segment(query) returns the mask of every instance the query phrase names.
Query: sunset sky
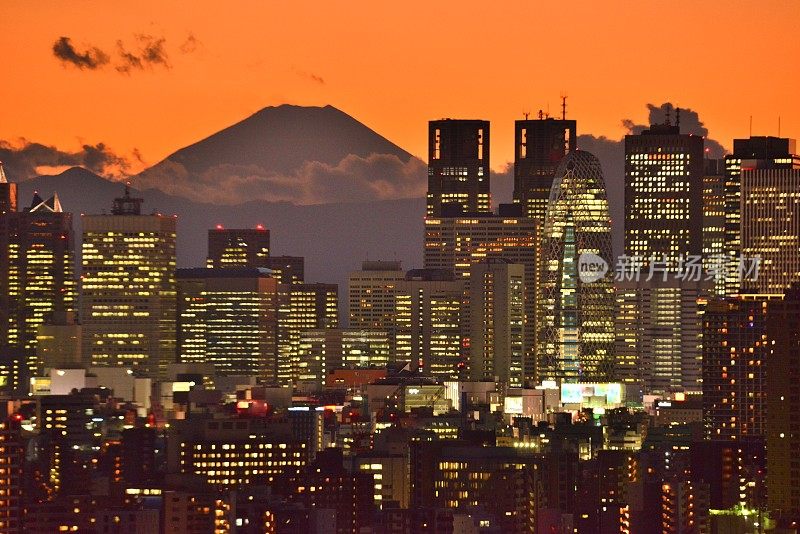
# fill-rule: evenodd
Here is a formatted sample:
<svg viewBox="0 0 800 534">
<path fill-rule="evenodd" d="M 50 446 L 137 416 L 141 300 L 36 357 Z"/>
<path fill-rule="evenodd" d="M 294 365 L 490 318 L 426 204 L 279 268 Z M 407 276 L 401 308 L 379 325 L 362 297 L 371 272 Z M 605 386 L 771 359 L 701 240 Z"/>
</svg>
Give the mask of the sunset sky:
<svg viewBox="0 0 800 534">
<path fill-rule="evenodd" d="M 798 105 L 800 1 L 734 1 L 604 2 L 574 0 L 570 2 L 263 2 L 108 2 L 4 1 L 0 9 L 0 103 L 0 139 L 17 144 L 21 138 L 76 151 L 81 143 L 103 143 L 130 159 L 136 149 L 146 164 L 153 164 L 175 150 L 231 124 L 270 104 L 334 105 L 424 159 L 427 120 L 441 117 L 480 118 L 492 120 L 493 164 L 497 167 L 512 159 L 513 120 L 541 108 L 557 113 L 561 93 L 569 96 L 568 117 L 577 119 L 579 132 L 619 138 L 624 132 L 620 119 L 647 120 L 646 104 L 669 101 L 697 110 L 712 136 L 730 148 L 730 139 L 748 135 L 749 116 L 753 116 L 753 134 L 776 134 L 779 115 L 784 136 L 800 137 L 800 109 Z M 94 46 L 109 57 L 99 68 L 79 68 L 56 58 L 52 46 L 65 36 L 79 54 Z M 119 43 L 129 53 L 163 38 L 164 61 L 124 67 Z"/>
</svg>

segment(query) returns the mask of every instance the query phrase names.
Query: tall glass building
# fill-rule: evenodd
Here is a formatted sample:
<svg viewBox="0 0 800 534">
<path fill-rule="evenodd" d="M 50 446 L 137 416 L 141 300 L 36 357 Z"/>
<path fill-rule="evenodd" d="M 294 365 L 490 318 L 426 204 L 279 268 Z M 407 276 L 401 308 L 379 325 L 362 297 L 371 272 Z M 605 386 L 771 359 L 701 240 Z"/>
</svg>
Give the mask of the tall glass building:
<svg viewBox="0 0 800 534">
<path fill-rule="evenodd" d="M 572 382 L 600 382 L 610 380 L 613 371 L 614 329 L 614 301 L 611 226 L 605 185 L 599 160 L 589 152 L 575 151 L 566 155 L 557 169 L 550 196 L 542 239 L 540 294 L 538 309 L 539 378 Z"/>
</svg>

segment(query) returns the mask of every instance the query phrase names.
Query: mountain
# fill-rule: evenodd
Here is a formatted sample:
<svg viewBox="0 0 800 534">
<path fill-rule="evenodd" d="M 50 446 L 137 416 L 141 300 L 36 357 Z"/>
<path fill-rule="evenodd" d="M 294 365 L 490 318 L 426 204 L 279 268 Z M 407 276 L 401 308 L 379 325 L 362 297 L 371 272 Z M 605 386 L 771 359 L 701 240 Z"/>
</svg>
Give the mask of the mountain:
<svg viewBox="0 0 800 534">
<path fill-rule="evenodd" d="M 283 105 L 265 108 L 249 117 L 198 142 L 177 151 L 132 179 L 133 184 L 141 190 L 155 189 L 201 202 L 236 204 L 252 200 L 285 201 L 301 205 L 421 197 L 425 194 L 426 170 L 423 162 L 350 116 L 332 106 L 312 107 Z"/>
<path fill-rule="evenodd" d="M 422 267 L 423 216 L 426 202 L 423 198 L 300 206 L 284 202 L 276 203 L 253 201 L 234 206 L 201 203 L 152 189 L 141 191 L 133 189 L 132 194 L 144 198 L 143 211 L 178 215 L 178 233 L 177 250 L 179 267 L 204 266 L 207 252 L 207 231 L 219 223 L 228 228 L 247 227 L 263 224 L 271 231 L 272 254 L 305 256 L 306 260 L 306 280 L 339 283 L 341 297 L 346 299 L 347 279 L 350 271 L 358 269 L 363 259 L 401 259 L 405 268 Z M 75 234 L 80 235 L 80 213 L 96 214 L 110 211 L 113 199 L 123 193 L 122 183 L 109 181 L 83 168 L 72 168 L 58 175 L 39 177 L 19 183 L 20 205 L 27 206 L 36 190 L 44 199 L 57 192 L 64 210 L 75 214 Z"/>
</svg>

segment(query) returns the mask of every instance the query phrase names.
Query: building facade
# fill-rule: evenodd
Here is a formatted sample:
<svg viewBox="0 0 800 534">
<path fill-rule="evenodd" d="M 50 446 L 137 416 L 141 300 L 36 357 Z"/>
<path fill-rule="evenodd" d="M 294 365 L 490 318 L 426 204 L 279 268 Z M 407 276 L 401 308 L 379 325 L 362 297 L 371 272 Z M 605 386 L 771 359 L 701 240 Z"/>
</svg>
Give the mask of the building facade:
<svg viewBox="0 0 800 534">
<path fill-rule="evenodd" d="M 743 273 L 744 279 L 740 280 L 740 286 L 745 290 L 763 293 L 777 293 L 785 291 L 792 283 L 800 281 L 800 185 L 800 167 L 796 169 L 743 169 L 741 173 L 741 219 L 740 230 L 742 265 L 745 269 L 751 265 L 750 259 L 759 258 L 757 273 Z"/>
<path fill-rule="evenodd" d="M 580 382 L 601 382 L 611 380 L 614 368 L 614 292 L 612 281 L 611 225 L 604 181 L 599 160 L 588 152 L 576 151 L 567 155 L 558 167 L 549 202 L 542 239 L 542 251 L 537 324 L 539 336 L 538 340 L 539 378 Z M 592 273 L 583 271 L 594 265 L 600 269 L 604 262 L 606 271 L 595 278 Z"/>
<path fill-rule="evenodd" d="M 766 386 L 767 314 L 771 303 L 782 299 L 783 295 L 742 294 L 709 302 L 703 321 L 703 411 L 705 434 L 708 439 L 719 441 L 752 441 L 759 442 L 765 438 L 765 423 L 767 396 Z"/>
<path fill-rule="evenodd" d="M 270 255 L 270 234 L 269 230 L 260 225 L 252 229 L 226 229 L 219 225 L 215 228 L 208 230 L 208 249 L 207 268 L 268 268 L 267 262 Z"/>
<path fill-rule="evenodd" d="M 450 270 L 465 283 L 466 302 L 469 290 L 470 268 L 473 264 L 490 260 L 503 260 L 524 266 L 524 304 L 525 314 L 523 328 L 524 353 L 523 370 L 525 382 L 535 382 L 537 373 L 536 356 L 536 316 L 538 289 L 538 260 L 540 252 L 540 227 L 534 219 L 517 216 L 505 216 L 490 214 L 478 217 L 426 218 L 425 225 L 424 261 L 425 268 Z M 470 311 L 467 301 L 466 312 Z M 466 315 L 465 324 L 470 320 Z"/>
<path fill-rule="evenodd" d="M 300 361 L 300 342 L 302 334 L 310 330 L 338 328 L 339 324 L 338 309 L 338 284 L 302 283 L 282 284 L 277 285 L 278 291 L 278 346 L 277 369 L 277 383 L 281 385 L 291 385 Z"/>
<path fill-rule="evenodd" d="M 476 381 L 488 380 L 499 381 L 512 387 L 522 387 L 524 383 L 524 282 L 525 278 L 523 265 L 510 263 L 506 260 L 489 260 L 471 265 L 470 272 L 469 305 L 470 328 L 469 333 L 470 379 Z"/>
<path fill-rule="evenodd" d="M 429 122 L 427 217 L 436 217 L 452 215 L 487 213 L 491 211 L 490 184 L 490 147 L 489 122 L 481 120 L 466 120 L 445 119 Z"/>
<path fill-rule="evenodd" d="M 679 127 L 666 124 L 653 126 L 639 134 L 625 136 L 625 254 L 630 257 L 639 265 L 646 265 L 651 261 L 666 261 L 668 267 L 677 269 L 681 257 L 698 256 L 702 253 L 702 227 L 703 207 L 704 145 L 702 137 L 689 134 L 681 134 Z"/>
<path fill-rule="evenodd" d="M 74 315 L 77 304 L 77 283 L 75 277 L 74 239 L 72 225 L 72 214 L 63 212 L 57 193 L 46 201 L 36 193 L 29 207 L 21 212 L 8 212 L 0 215 L 0 242 L 2 262 L 0 267 L 0 350 L 3 354 L 0 360 L 2 386 L 13 391 L 27 390 L 28 378 L 42 371 L 36 352 L 37 334 L 41 326 L 64 323 L 68 315 Z"/>
<path fill-rule="evenodd" d="M 730 295 L 738 293 L 742 288 L 738 270 L 741 251 L 742 195 L 742 171 L 764 171 L 770 169 L 800 169 L 800 158 L 797 154 L 795 140 L 769 136 L 757 136 L 744 139 L 735 139 L 733 153 L 725 157 L 725 246 L 728 263 L 726 271 L 726 294 Z"/>
<path fill-rule="evenodd" d="M 567 153 L 576 149 L 576 121 L 541 117 L 537 120 L 517 120 L 515 124 L 514 202 L 521 204 L 523 216 L 536 220 L 539 224 L 543 224 L 556 169 L 561 160 Z"/>
<path fill-rule="evenodd" d="M 615 379 L 622 382 L 641 385 L 644 394 L 664 394 L 674 392 L 700 392 L 702 388 L 702 320 L 706 305 L 713 290 L 713 282 L 704 280 L 694 281 L 681 279 L 671 274 L 666 280 L 658 276 L 647 282 L 643 276 L 638 280 L 615 281 L 616 302 L 615 325 L 616 334 L 615 355 L 616 366 Z"/>
<path fill-rule="evenodd" d="M 176 301 L 175 272 L 176 217 L 157 214 L 141 215 L 141 199 L 133 198 L 126 186 L 125 196 L 115 200 L 111 215 L 83 215 L 82 273 L 80 315 L 83 327 L 83 351 L 88 364 L 102 366 L 126 366 L 133 367 L 152 377 L 164 376 L 167 364 L 175 360 L 175 325 Z"/>
<path fill-rule="evenodd" d="M 254 376 L 272 384 L 277 378 L 277 281 L 264 269 L 242 268 L 202 269 L 178 269 L 177 274 L 177 353 L 179 363 L 211 363 L 219 375 L 237 375 Z"/>
</svg>

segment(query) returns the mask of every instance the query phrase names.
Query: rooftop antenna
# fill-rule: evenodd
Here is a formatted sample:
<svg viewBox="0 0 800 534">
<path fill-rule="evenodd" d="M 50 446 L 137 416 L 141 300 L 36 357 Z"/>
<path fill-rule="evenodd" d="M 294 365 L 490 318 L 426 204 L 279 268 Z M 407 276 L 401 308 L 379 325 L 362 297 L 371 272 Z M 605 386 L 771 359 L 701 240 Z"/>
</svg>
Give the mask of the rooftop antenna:
<svg viewBox="0 0 800 534">
<path fill-rule="evenodd" d="M 539 120 L 542 120 L 544 117 L 544 113 L 542 109 L 541 108 L 538 112 L 538 116 Z"/>
<path fill-rule="evenodd" d="M 676 126 L 678 129 L 679 131 L 680 127 L 680 111 L 681 111 L 680 107 L 677 107 L 676 110 Z"/>
<path fill-rule="evenodd" d="M 665 125 L 670 127 L 671 123 L 671 105 L 672 104 L 669 103 L 665 104 Z"/>
<path fill-rule="evenodd" d="M 523 110 L 523 115 L 525 120 L 528 120 L 529 118 L 530 112 L 528 111 Z"/>
<path fill-rule="evenodd" d="M 565 95 L 561 95 L 562 101 L 562 120 L 566 120 L 566 112 L 567 106 L 566 102 L 567 100 L 567 96 Z"/>
</svg>

